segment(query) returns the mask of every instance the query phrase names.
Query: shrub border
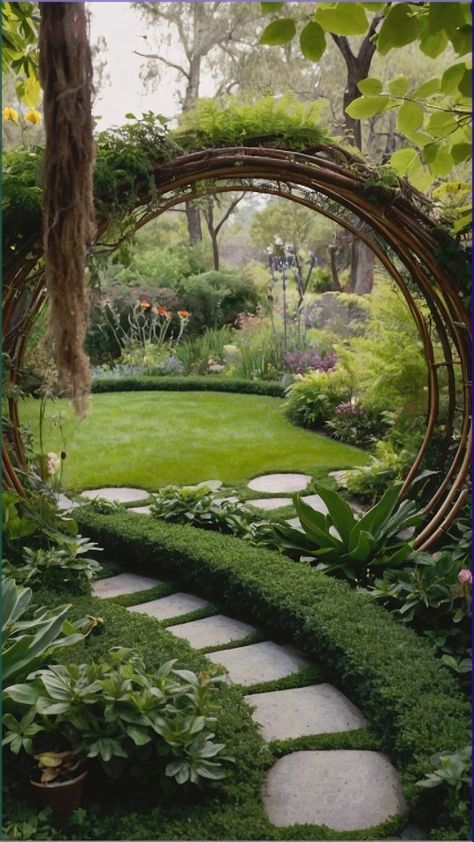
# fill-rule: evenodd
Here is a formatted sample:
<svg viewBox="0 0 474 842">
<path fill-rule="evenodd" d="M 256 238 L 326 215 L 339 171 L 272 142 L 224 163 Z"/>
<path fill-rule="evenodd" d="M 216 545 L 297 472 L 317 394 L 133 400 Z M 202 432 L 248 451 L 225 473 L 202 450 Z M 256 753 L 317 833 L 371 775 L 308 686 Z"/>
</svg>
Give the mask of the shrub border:
<svg viewBox="0 0 474 842">
<path fill-rule="evenodd" d="M 92 393 L 143 391 L 209 391 L 252 394 L 274 397 L 284 397 L 286 387 L 275 381 L 250 381 L 212 376 L 197 376 L 191 377 L 171 376 L 136 376 L 138 377 L 110 378 L 97 378 L 92 381 Z"/>
<path fill-rule="evenodd" d="M 331 668 L 340 687 L 352 697 L 382 736 L 384 750 L 391 755 L 401 774 L 407 799 L 419 818 L 430 826 L 440 821 L 442 827 L 452 829 L 455 839 L 460 830 L 454 807 L 439 789 L 426 791 L 413 785 L 432 769 L 430 758 L 437 751 L 455 751 L 467 744 L 470 725 L 468 702 L 462 695 L 455 680 L 435 658 L 429 645 L 410 629 L 395 621 L 386 611 L 363 594 L 351 590 L 347 584 L 291 562 L 277 553 L 249 546 L 240 539 L 187 526 L 172 524 L 150 518 L 138 518 L 126 513 L 103 515 L 78 511 L 75 516 L 83 530 L 124 566 L 162 573 L 180 580 L 239 615 L 284 633 L 307 653 Z"/>
</svg>

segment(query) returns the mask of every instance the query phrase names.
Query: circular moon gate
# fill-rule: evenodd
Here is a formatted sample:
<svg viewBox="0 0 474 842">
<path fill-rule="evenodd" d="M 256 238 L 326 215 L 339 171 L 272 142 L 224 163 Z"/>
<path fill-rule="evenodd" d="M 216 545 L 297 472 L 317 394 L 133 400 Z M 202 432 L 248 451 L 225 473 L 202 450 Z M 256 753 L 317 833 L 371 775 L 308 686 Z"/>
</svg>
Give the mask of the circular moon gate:
<svg viewBox="0 0 474 842">
<path fill-rule="evenodd" d="M 428 199 L 406 184 L 399 189 L 388 189 L 374 178 L 374 170 L 339 147 L 321 144 L 309 155 L 272 146 L 236 147 L 206 150 L 178 157 L 169 162 L 157 161 L 150 174 L 153 178 L 141 187 L 126 235 L 118 243 L 108 244 L 105 238 L 117 216 L 100 221 L 95 248 L 98 253 L 113 250 L 131 233 L 177 204 L 212 194 L 237 190 L 279 196 L 308 207 L 336 222 L 362 240 L 372 251 L 399 287 L 419 331 L 427 366 L 427 409 L 426 432 L 419 451 L 403 485 L 402 494 L 406 493 L 420 471 L 439 418 L 441 390 L 446 397 L 442 420 L 444 433 L 440 452 L 448 453 L 455 429 L 459 429 L 459 439 L 434 493 L 424 508 L 425 522 L 415 541 L 415 547 L 423 551 L 434 545 L 451 523 L 466 499 L 471 452 L 470 358 L 471 346 L 470 320 L 453 279 L 438 262 L 439 245 Z M 41 263 L 40 232 L 32 232 L 31 236 L 5 267 L 4 349 L 11 360 L 13 385 L 17 384 L 29 333 L 44 300 L 44 281 Z M 22 492 L 21 482 L 9 456 L 12 447 L 20 472 L 26 468 L 16 398 L 8 399 L 11 424 L 9 439 L 3 446 L 3 474 L 6 485 Z M 420 294 L 429 308 L 430 318 L 426 319 L 417 304 Z M 446 384 L 439 382 L 441 369 Z"/>
</svg>

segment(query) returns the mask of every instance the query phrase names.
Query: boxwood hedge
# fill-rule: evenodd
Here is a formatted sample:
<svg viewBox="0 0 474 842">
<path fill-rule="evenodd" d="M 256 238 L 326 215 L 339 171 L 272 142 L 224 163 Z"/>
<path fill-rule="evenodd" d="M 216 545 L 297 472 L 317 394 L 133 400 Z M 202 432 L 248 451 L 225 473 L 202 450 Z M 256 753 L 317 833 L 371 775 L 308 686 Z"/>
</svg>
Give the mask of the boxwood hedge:
<svg viewBox="0 0 474 842">
<path fill-rule="evenodd" d="M 96 393 L 111 392 L 146 391 L 210 391 L 229 392 L 280 397 L 284 396 L 285 388 L 281 383 L 269 381 L 251 381 L 211 376 L 180 377 L 176 376 L 136 376 L 138 377 L 110 378 L 104 377 L 94 379 L 91 390 Z"/>
<path fill-rule="evenodd" d="M 455 807 L 445 791 L 420 789 L 414 785 L 431 769 L 430 757 L 437 751 L 457 751 L 469 742 L 469 707 L 455 680 L 434 656 L 428 644 L 411 630 L 398 623 L 383 609 L 363 594 L 351 590 L 348 585 L 288 560 L 277 553 L 249 546 L 240 539 L 126 513 L 107 515 L 78 511 L 77 519 L 83 531 L 98 542 L 112 557 L 130 569 L 145 569 L 180 580 L 189 587 L 229 608 L 235 615 L 255 621 L 284 634 L 307 653 L 321 661 L 333 672 L 335 681 L 360 707 L 381 736 L 384 749 L 389 753 L 401 774 L 407 799 L 421 822 L 443 828 L 444 838 L 463 838 Z"/>
</svg>

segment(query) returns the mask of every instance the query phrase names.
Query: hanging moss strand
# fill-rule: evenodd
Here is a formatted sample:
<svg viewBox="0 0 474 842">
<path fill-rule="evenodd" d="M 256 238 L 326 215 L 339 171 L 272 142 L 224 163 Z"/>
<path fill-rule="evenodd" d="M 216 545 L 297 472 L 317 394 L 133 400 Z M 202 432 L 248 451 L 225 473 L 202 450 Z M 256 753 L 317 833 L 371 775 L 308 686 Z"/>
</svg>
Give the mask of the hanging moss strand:
<svg viewBox="0 0 474 842">
<path fill-rule="evenodd" d="M 88 295 L 85 266 L 86 255 L 95 233 L 93 195 L 94 140 L 91 110 L 92 94 L 92 67 L 84 3 L 51 3 L 40 3 L 40 73 L 44 94 L 44 117 L 46 136 L 43 182 L 43 229 L 47 288 L 50 301 L 49 332 L 53 345 L 60 383 L 71 396 L 77 413 L 82 416 L 86 411 L 91 378 L 89 360 L 83 349 L 88 311 Z"/>
</svg>

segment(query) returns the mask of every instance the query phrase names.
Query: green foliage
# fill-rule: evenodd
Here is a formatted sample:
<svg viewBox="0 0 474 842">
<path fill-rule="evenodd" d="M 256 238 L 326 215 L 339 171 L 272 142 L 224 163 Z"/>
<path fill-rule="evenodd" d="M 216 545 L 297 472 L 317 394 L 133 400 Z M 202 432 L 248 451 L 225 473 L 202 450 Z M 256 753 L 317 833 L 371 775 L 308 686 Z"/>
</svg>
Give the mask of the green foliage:
<svg viewBox="0 0 474 842">
<path fill-rule="evenodd" d="M 321 113 L 326 104 L 325 100 L 308 103 L 300 103 L 292 94 L 286 94 L 279 99 L 268 96 L 251 103 L 237 97 L 223 97 L 200 100 L 194 109 L 182 115 L 176 135 L 177 141 L 186 149 L 191 149 L 232 145 L 251 145 L 266 138 L 300 149 L 315 147 L 326 137 L 320 125 Z"/>
<path fill-rule="evenodd" d="M 235 272 L 210 271 L 205 273 L 181 279 L 177 285 L 177 293 L 192 315 L 190 330 L 196 334 L 202 333 L 205 328 L 216 329 L 233 323 L 239 314 L 248 312 L 255 313 L 257 307 L 260 302 L 258 291 L 252 283 Z"/>
<path fill-rule="evenodd" d="M 46 661 L 56 650 L 75 644 L 83 638 L 66 618 L 70 606 L 63 606 L 55 610 L 47 611 L 40 608 L 31 619 L 25 619 L 24 615 L 29 611 L 32 595 L 31 589 L 18 586 L 12 578 L 2 578 L 3 611 L 2 618 L 2 673 L 3 687 L 8 686 L 15 680 L 21 679 L 30 671 Z"/>
<path fill-rule="evenodd" d="M 24 499 L 15 492 L 7 490 L 2 496 L 3 529 L 4 547 L 10 556 L 14 558 L 21 557 L 22 542 L 24 538 L 30 538 L 29 543 L 39 547 L 54 545 L 70 539 L 74 541 L 77 534 L 77 524 L 72 518 L 59 512 L 53 499 L 44 491 L 30 492 Z"/>
<path fill-rule="evenodd" d="M 385 415 L 376 408 L 355 403 L 343 403 L 336 407 L 334 417 L 326 422 L 326 427 L 330 430 L 333 437 L 340 441 L 361 447 L 367 447 L 371 445 L 387 431 L 390 425 Z"/>
<path fill-rule="evenodd" d="M 104 772 L 115 779 L 126 773 L 134 777 L 153 780 L 166 790 L 163 777 L 171 778 L 178 784 L 190 783 L 198 784 L 205 779 L 218 780 L 226 775 L 222 765 L 224 745 L 215 742 L 211 726 L 214 721 L 212 695 L 223 678 L 215 675 L 215 668 L 199 673 L 176 668 L 176 660 L 167 661 L 153 674 L 148 672 L 142 659 L 122 647 L 111 649 L 108 661 L 54 666 L 36 671 L 26 683 L 9 686 L 5 692 L 6 698 L 18 705 L 26 705 L 33 710 L 53 744 L 63 737 L 78 759 L 98 759 Z M 8 717 L 6 741 L 15 753 L 19 751 L 14 717 Z M 32 753 L 37 748 L 34 744 L 20 747 Z"/>
<path fill-rule="evenodd" d="M 3 571 L 6 576 L 11 576 L 20 584 L 30 586 L 41 584 L 53 590 L 65 590 L 69 592 L 79 592 L 89 590 L 89 584 L 101 572 L 101 564 L 84 554 L 92 551 L 96 552 L 101 549 L 94 543 L 81 536 L 63 536 L 56 542 L 56 546 L 46 549 L 32 549 L 24 546 L 22 553 L 22 562 L 13 564 L 3 561 Z"/>
<path fill-rule="evenodd" d="M 333 490 L 315 484 L 315 489 L 328 508 L 328 514 L 324 515 L 310 506 L 298 494 L 294 498 L 294 505 L 303 531 L 284 524 L 275 525 L 274 529 L 281 545 L 285 549 L 313 559 L 319 571 L 345 578 L 359 585 L 364 585 L 373 580 L 378 568 L 400 567 L 412 552 L 411 544 L 399 537 L 399 531 L 422 521 L 413 501 L 399 501 L 400 484 L 388 489 L 378 503 L 360 518 L 355 515 L 347 502 Z"/>
<path fill-rule="evenodd" d="M 283 369 L 284 345 L 284 338 L 282 332 L 274 330 L 270 325 L 265 324 L 260 320 L 246 319 L 239 332 L 235 334 L 234 340 L 237 352 L 233 361 L 231 361 L 228 373 L 237 378 L 244 378 L 249 380 L 262 381 L 266 380 L 275 381 L 280 375 Z"/>
<path fill-rule="evenodd" d="M 285 629 L 293 641 L 309 655 L 329 664 L 340 677 L 341 687 L 361 708 L 382 736 L 385 750 L 389 752 L 402 771 L 406 794 L 421 823 L 434 824 L 441 815 L 453 834 L 459 832 L 459 818 L 453 808 L 440 799 L 434 801 L 413 784 L 429 771 L 431 754 L 436 751 L 455 751 L 464 743 L 469 721 L 469 707 L 457 689 L 455 681 L 434 658 L 428 646 L 411 631 L 395 621 L 365 595 L 352 590 L 345 584 L 266 550 L 247 546 L 237 539 L 185 526 L 162 523 L 125 514 L 106 516 L 83 512 L 79 516 L 82 529 L 99 541 L 114 558 L 121 559 L 132 569 L 155 570 L 157 574 L 179 577 L 186 587 L 195 588 L 209 598 L 216 598 L 229 609 L 274 630 Z"/>
<path fill-rule="evenodd" d="M 430 789 L 441 787 L 448 793 L 448 797 L 453 813 L 457 813 L 468 828 L 471 817 L 472 787 L 472 746 L 468 745 L 455 752 L 438 752 L 431 757 L 432 769 L 422 780 L 418 781 L 416 785 L 421 788 Z"/>
<path fill-rule="evenodd" d="M 390 440 L 380 440 L 375 443 L 374 452 L 370 457 L 369 462 L 365 465 L 339 473 L 338 482 L 351 493 L 369 500 L 377 499 L 393 481 L 402 478 L 412 459 L 412 453 L 406 449 L 396 450 Z"/>
<path fill-rule="evenodd" d="M 315 428 L 320 427 L 332 416 L 336 406 L 344 401 L 351 400 L 351 384 L 349 375 L 341 369 L 335 369 L 327 372 L 321 371 L 314 371 L 298 378 L 287 390 L 287 399 L 285 407 L 285 413 L 292 423 L 306 427 Z"/>
<path fill-rule="evenodd" d="M 143 391 L 209 391 L 263 395 L 275 397 L 283 397 L 285 389 L 280 383 L 276 382 L 227 378 L 215 376 L 211 377 L 200 376 L 184 377 L 126 377 L 118 379 L 99 378 L 92 382 L 92 393 Z"/>
<path fill-rule="evenodd" d="M 39 73 L 38 37 L 39 25 L 39 15 L 37 11 L 36 4 L 28 2 L 3 2 L 2 7 L 2 71 L 7 74 L 10 70 L 19 75 L 23 74 L 26 78 L 37 80 Z"/>
</svg>

